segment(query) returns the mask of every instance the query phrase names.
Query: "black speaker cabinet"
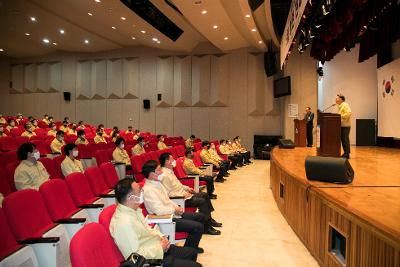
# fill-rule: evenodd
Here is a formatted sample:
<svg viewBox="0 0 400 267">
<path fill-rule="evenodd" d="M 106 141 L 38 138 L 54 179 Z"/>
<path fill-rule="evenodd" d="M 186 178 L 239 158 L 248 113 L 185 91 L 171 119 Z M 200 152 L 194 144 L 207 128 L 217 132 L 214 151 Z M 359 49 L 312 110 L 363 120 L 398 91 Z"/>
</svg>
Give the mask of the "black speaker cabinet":
<svg viewBox="0 0 400 267">
<path fill-rule="evenodd" d="M 143 100 L 143 105 L 144 109 L 150 109 L 150 100 L 146 99 Z"/>
<path fill-rule="evenodd" d="M 275 52 L 267 51 L 269 52 L 264 53 L 264 67 L 267 77 L 269 77 L 277 73 L 277 67 L 276 56 Z"/>
<path fill-rule="evenodd" d="M 354 177 L 354 171 L 349 162 L 346 158 L 329 157 L 311 156 L 307 156 L 305 162 L 305 166 L 307 179 L 312 180 L 327 182 L 337 183 L 342 184 L 347 184 L 352 182 Z"/>
<path fill-rule="evenodd" d="M 63 92 L 64 100 L 67 101 L 71 101 L 71 93 L 69 92 Z"/>
<path fill-rule="evenodd" d="M 289 149 L 293 149 L 295 146 L 294 142 L 292 140 L 288 139 L 280 139 L 279 142 L 279 147 L 282 148 Z"/>
<path fill-rule="evenodd" d="M 359 146 L 372 146 L 376 145 L 375 120 L 373 119 L 356 119 L 356 145 Z"/>
</svg>

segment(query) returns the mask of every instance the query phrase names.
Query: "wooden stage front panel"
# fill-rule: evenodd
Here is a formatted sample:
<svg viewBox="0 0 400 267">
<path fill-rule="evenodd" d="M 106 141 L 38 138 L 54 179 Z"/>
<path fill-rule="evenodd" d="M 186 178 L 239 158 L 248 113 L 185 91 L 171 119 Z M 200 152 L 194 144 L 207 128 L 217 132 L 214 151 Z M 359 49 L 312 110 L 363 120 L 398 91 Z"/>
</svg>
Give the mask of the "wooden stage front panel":
<svg viewBox="0 0 400 267">
<path fill-rule="evenodd" d="M 316 148 L 274 149 L 271 158 L 271 189 L 279 209 L 295 232 L 319 263 L 324 266 L 400 266 L 400 150 L 371 147 L 353 147 L 350 162 L 355 172 L 355 177 L 353 183 L 348 185 L 340 185 L 322 182 L 308 181 L 305 172 L 305 159 L 307 155 L 316 155 Z M 344 264 L 335 257 L 328 249 L 331 228 L 339 232 L 347 238 L 346 259 Z"/>
</svg>

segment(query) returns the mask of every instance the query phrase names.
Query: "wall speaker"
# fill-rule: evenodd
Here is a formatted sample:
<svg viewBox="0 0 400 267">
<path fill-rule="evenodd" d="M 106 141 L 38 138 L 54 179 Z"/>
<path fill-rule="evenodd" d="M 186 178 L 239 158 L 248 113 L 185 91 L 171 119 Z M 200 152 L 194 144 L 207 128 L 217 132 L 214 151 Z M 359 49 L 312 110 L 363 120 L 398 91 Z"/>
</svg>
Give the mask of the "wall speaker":
<svg viewBox="0 0 400 267">
<path fill-rule="evenodd" d="M 146 109 L 150 109 L 150 100 L 146 99 L 144 99 L 143 102 L 143 108 Z"/>
<path fill-rule="evenodd" d="M 71 93 L 69 92 L 63 92 L 63 96 L 65 101 L 71 101 Z"/>
<path fill-rule="evenodd" d="M 157 101 L 161 101 L 162 99 L 162 95 L 163 94 L 159 93 L 157 95 Z"/>
<path fill-rule="evenodd" d="M 295 146 L 294 142 L 292 140 L 288 139 L 280 139 L 279 142 L 279 147 L 282 148 L 289 149 L 293 149 Z"/>
<path fill-rule="evenodd" d="M 312 180 L 327 182 L 337 183 L 342 184 L 347 184 L 352 182 L 354 177 L 354 171 L 349 162 L 346 158 L 330 157 L 311 156 L 307 156 L 305 162 L 305 166 L 307 179 Z"/>
<path fill-rule="evenodd" d="M 267 51 L 269 52 L 264 53 L 264 67 L 267 77 L 269 77 L 277 73 L 277 67 L 276 56 L 275 52 L 271 51 Z"/>
<path fill-rule="evenodd" d="M 375 120 L 373 119 L 356 119 L 356 145 L 359 146 L 372 146 L 376 145 Z"/>
</svg>

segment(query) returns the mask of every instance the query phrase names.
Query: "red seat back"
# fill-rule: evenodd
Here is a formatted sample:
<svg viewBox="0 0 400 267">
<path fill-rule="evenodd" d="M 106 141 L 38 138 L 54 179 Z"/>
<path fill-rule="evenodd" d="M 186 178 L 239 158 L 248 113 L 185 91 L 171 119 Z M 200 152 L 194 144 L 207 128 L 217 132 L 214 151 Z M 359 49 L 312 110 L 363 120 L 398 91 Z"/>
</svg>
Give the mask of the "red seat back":
<svg viewBox="0 0 400 267">
<path fill-rule="evenodd" d="M 134 174 L 139 173 L 141 173 L 142 169 L 142 167 L 145 161 L 145 156 L 143 156 L 149 153 L 145 153 L 141 155 L 134 155 L 131 157 L 131 161 Z"/>
<path fill-rule="evenodd" d="M 47 181 L 40 186 L 39 191 L 44 201 L 46 207 L 51 219 L 54 221 L 70 217 L 78 210 L 71 196 L 65 181 L 60 179 L 53 179 Z"/>
<path fill-rule="evenodd" d="M 12 231 L 17 240 L 22 240 L 36 237 L 40 237 L 54 225 L 51 220 L 43 202 L 41 195 L 37 190 L 27 189 L 15 192 L 9 195 L 4 199 L 3 208 Z"/>
<path fill-rule="evenodd" d="M 63 178 L 63 176 L 59 174 L 59 173 L 57 170 L 57 166 L 53 159 L 48 158 L 44 157 L 40 158 L 39 161 L 43 164 L 47 171 L 50 176 L 50 179 Z"/>
<path fill-rule="evenodd" d="M 117 254 L 114 242 L 108 232 L 100 224 L 94 223 L 87 224 L 75 234 L 70 243 L 70 254 L 72 266 L 88 267 L 91 266 L 118 267 L 124 259 L 121 253 Z"/>
<path fill-rule="evenodd" d="M 53 160 L 56 170 L 57 174 L 59 178 L 64 178 L 64 176 L 62 172 L 61 165 L 64 160 L 66 156 L 64 155 L 59 155 L 61 156 L 54 157 Z"/>
<path fill-rule="evenodd" d="M 16 142 L 18 147 L 24 143 L 26 143 L 30 141 L 29 137 L 25 136 L 19 136 L 15 137 L 15 142 Z"/>
<path fill-rule="evenodd" d="M 201 150 L 199 150 L 193 153 L 194 156 L 193 159 L 193 163 L 198 167 L 202 165 L 203 163 L 200 156 Z"/>
<path fill-rule="evenodd" d="M 201 142 L 197 142 L 193 144 L 195 152 L 196 151 L 198 151 L 202 149 L 202 143 Z"/>
<path fill-rule="evenodd" d="M 50 154 L 52 152 L 48 150 L 46 146 L 44 141 L 42 140 L 31 140 L 32 141 L 29 141 L 35 145 L 37 149 L 40 153 L 42 155 Z"/>
<path fill-rule="evenodd" d="M 185 147 L 183 145 L 179 145 L 174 147 L 176 155 L 179 157 L 184 157 L 185 155 Z"/>
<path fill-rule="evenodd" d="M 8 182 L 12 191 L 16 191 L 15 183 L 14 180 L 14 176 L 15 170 L 19 164 L 19 162 L 13 162 L 8 164 L 7 163 L 6 170 L 6 174 Z"/>
<path fill-rule="evenodd" d="M 13 151 L 17 150 L 18 147 L 14 137 L 9 136 L 5 136 L 0 138 L 0 147 L 1 151 Z"/>
<path fill-rule="evenodd" d="M 16 137 L 21 135 L 23 131 L 22 129 L 18 128 L 13 128 L 10 130 L 10 134 L 12 137 Z"/>
<path fill-rule="evenodd" d="M 5 196 L 6 196 L 13 192 L 9 183 L 9 181 L 6 172 L 3 168 L 0 168 L 0 193 L 2 193 L 4 197 Z"/>
<path fill-rule="evenodd" d="M 81 159 L 88 159 L 92 158 L 92 152 L 90 148 L 90 145 L 79 144 L 78 143 L 77 148 L 79 152 L 79 156 L 77 156 Z"/>
<path fill-rule="evenodd" d="M 100 168 L 102 172 L 105 179 L 105 181 L 109 189 L 114 189 L 115 185 L 118 183 L 119 179 L 117 172 L 115 168 L 112 163 L 104 163 L 100 165 Z"/>
<path fill-rule="evenodd" d="M 85 170 L 85 175 L 88 181 L 93 193 L 97 196 L 108 193 L 109 189 L 105 181 L 105 178 L 100 168 L 96 166 L 92 166 L 94 167 L 90 167 Z"/>
<path fill-rule="evenodd" d="M 112 156 L 110 159 L 110 156 L 107 150 L 96 150 L 98 151 L 94 152 L 94 155 L 96 159 L 97 165 L 101 165 L 102 163 L 109 162 L 112 160 Z"/>
<path fill-rule="evenodd" d="M 89 184 L 86 177 L 83 173 L 80 173 L 76 172 L 78 173 L 73 173 L 64 178 L 67 184 L 73 200 L 75 204 L 79 207 L 80 205 L 89 204 L 93 203 L 96 199 L 93 193 L 90 188 Z"/>
<path fill-rule="evenodd" d="M 11 231 L 11 229 L 7 221 L 6 216 L 2 208 L 0 208 L 0 234 L 1 238 L 0 247 L 0 259 L 2 259 L 22 247 L 22 245 L 19 245 L 16 241 Z"/>
<path fill-rule="evenodd" d="M 178 179 L 184 178 L 188 176 L 187 175 L 183 167 L 183 163 L 184 159 L 183 157 L 176 159 L 176 167 L 174 168 L 174 172 Z"/>
</svg>

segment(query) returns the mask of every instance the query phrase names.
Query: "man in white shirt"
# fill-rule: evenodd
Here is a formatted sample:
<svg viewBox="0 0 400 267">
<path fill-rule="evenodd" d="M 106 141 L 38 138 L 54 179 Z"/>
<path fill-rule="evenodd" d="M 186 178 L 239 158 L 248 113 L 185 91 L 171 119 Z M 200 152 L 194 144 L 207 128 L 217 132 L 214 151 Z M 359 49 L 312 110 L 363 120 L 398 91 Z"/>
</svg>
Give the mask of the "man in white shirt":
<svg viewBox="0 0 400 267">
<path fill-rule="evenodd" d="M 161 182 L 167 192 L 169 197 L 183 196 L 185 199 L 185 207 L 195 207 L 199 209 L 200 213 L 204 214 L 206 222 L 204 226 L 205 232 L 207 234 L 214 235 L 218 235 L 222 233 L 218 230 L 214 229 L 214 227 L 220 227 L 223 225 L 217 222 L 212 218 L 211 213 L 214 209 L 210 199 L 207 193 L 203 192 L 197 193 L 191 188 L 182 184 L 178 179 L 174 173 L 173 168 L 177 165 L 173 157 L 170 153 L 164 153 L 159 156 L 159 161 L 162 168 L 163 176 Z"/>
<path fill-rule="evenodd" d="M 118 204 L 115 212 L 111 220 L 109 229 L 112 236 L 119 249 L 126 259 L 133 253 L 137 253 L 148 259 L 162 259 L 162 263 L 164 267 L 202 267 L 199 263 L 195 262 L 197 259 L 197 253 L 196 249 L 188 247 L 179 247 L 170 244 L 167 238 L 156 228 L 152 228 L 147 224 L 143 215 L 142 210 L 139 206 L 143 203 L 143 192 L 139 184 L 134 182 L 133 178 L 124 178 L 118 182 L 115 188 L 115 193 Z"/>
<path fill-rule="evenodd" d="M 144 199 L 144 204 L 148 212 L 151 214 L 161 215 L 174 214 L 176 218 L 172 219 L 176 222 L 176 232 L 186 232 L 189 234 L 185 242 L 185 247 L 192 247 L 197 249 L 199 253 L 203 253 L 203 249 L 198 247 L 201 238 L 204 231 L 204 226 L 205 218 L 202 213 L 184 212 L 184 209 L 173 202 L 169 197 L 165 189 L 160 182 L 162 176 L 162 172 L 161 168 L 155 160 L 148 160 L 142 167 L 142 174 L 146 177 L 144 187 L 143 185 Z"/>
</svg>

